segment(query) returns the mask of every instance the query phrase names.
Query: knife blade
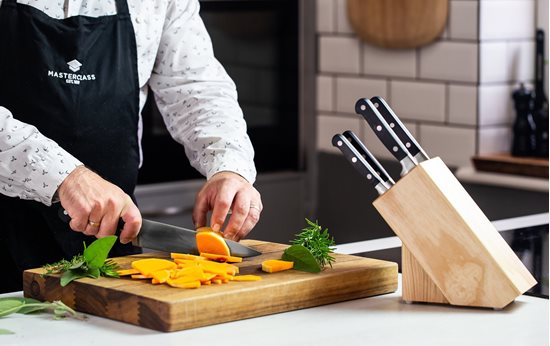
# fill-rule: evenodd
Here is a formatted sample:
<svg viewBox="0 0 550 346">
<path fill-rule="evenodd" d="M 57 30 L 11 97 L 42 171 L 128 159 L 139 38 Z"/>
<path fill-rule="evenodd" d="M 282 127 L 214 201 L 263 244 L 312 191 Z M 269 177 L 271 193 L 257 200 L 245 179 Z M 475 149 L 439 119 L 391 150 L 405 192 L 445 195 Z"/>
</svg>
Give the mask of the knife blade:
<svg viewBox="0 0 550 346">
<path fill-rule="evenodd" d="M 370 100 L 365 98 L 361 98 L 356 103 L 355 107 L 356 113 L 361 115 L 365 119 L 376 135 L 380 139 L 383 144 L 402 165 L 401 176 L 405 175 L 419 163 L 416 160 L 410 153 L 401 140 L 397 136 L 393 130 Z"/>
<path fill-rule="evenodd" d="M 413 157 L 420 163 L 429 159 L 429 157 L 420 145 L 408 130 L 388 104 L 382 97 L 375 96 L 370 99 L 375 106 L 386 121 L 394 131 L 399 139 L 403 142 L 405 146 Z"/>
<path fill-rule="evenodd" d="M 332 144 L 339 149 L 343 153 L 345 157 L 359 173 L 369 181 L 375 188 L 379 195 L 381 195 L 387 191 L 391 187 L 383 181 L 374 169 L 363 157 L 346 138 L 343 134 L 335 134 L 332 139 Z"/>
<path fill-rule="evenodd" d="M 346 139 L 350 142 L 357 151 L 375 170 L 382 179 L 387 185 L 391 186 L 395 184 L 395 182 L 384 168 L 376 158 L 371 153 L 366 147 L 359 139 L 354 132 L 347 130 L 342 133 Z"/>
<path fill-rule="evenodd" d="M 142 219 L 142 225 L 137 237 L 131 242 L 135 246 L 166 252 L 173 252 L 195 254 L 199 254 L 196 244 L 196 231 L 159 222 L 145 219 Z M 260 252 L 232 240 L 224 239 L 230 250 L 231 255 L 241 257 L 253 257 L 261 254 Z M 67 223 L 70 221 L 70 217 L 64 209 L 60 208 L 58 213 L 60 218 Z M 117 232 L 123 227 L 123 221 L 120 219 Z"/>
</svg>

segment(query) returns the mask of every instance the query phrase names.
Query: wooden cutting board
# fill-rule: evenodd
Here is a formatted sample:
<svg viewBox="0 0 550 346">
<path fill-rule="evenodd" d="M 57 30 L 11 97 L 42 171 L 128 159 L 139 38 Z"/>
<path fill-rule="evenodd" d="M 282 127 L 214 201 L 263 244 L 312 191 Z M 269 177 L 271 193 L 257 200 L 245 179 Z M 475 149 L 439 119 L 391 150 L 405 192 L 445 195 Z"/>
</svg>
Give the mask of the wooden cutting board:
<svg viewBox="0 0 550 346">
<path fill-rule="evenodd" d="M 161 331 L 176 331 L 321 305 L 393 292 L 397 290 L 397 263 L 342 254 L 335 254 L 335 263 L 320 273 L 315 274 L 292 270 L 269 274 L 261 271 L 261 262 L 267 259 L 279 259 L 287 245 L 244 239 L 242 243 L 259 251 L 263 254 L 240 262 L 240 275 L 253 274 L 262 276 L 262 280 L 253 282 L 230 282 L 226 284 L 206 286 L 195 289 L 179 289 L 164 285 L 153 285 L 147 280 L 136 280 L 121 278 L 78 279 L 65 287 L 59 285 L 59 276 L 42 276 L 42 268 L 24 271 L 24 296 L 44 301 L 60 300 L 78 311 L 125 322 Z M 145 257 L 170 257 L 165 253 L 147 253 L 113 259 L 124 269 L 129 268 L 132 260 Z"/>
<path fill-rule="evenodd" d="M 351 26 L 360 38 L 371 44 L 387 48 L 413 48 L 427 44 L 437 38 L 444 30 L 446 25 L 448 12 L 448 0 L 347 0 L 347 11 Z"/>
</svg>

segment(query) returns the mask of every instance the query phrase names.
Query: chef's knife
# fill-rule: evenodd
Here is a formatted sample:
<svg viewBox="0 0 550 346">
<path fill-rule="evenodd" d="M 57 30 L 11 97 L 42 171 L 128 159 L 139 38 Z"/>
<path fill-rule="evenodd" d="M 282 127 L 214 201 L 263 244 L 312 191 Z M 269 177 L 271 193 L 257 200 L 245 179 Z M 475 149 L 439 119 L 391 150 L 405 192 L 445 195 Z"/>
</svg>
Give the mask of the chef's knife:
<svg viewBox="0 0 550 346">
<path fill-rule="evenodd" d="M 412 135 L 383 98 L 377 96 L 370 99 L 375 106 L 386 121 L 394 131 L 399 139 L 403 142 L 405 146 L 413 157 L 420 163 L 429 159 L 429 157 Z"/>
<path fill-rule="evenodd" d="M 371 165 L 386 184 L 390 186 L 395 184 L 395 182 L 380 163 L 371 153 L 366 147 L 352 131 L 348 130 L 343 133 L 345 138 L 349 141 L 360 155 Z"/>
<path fill-rule="evenodd" d="M 167 252 L 171 252 L 195 254 L 199 254 L 196 245 L 196 231 L 191 230 L 154 221 L 142 219 L 142 225 L 137 237 L 132 242 L 133 245 L 140 247 Z M 250 257 L 260 255 L 261 253 L 251 248 L 245 246 L 237 242 L 226 239 L 224 239 L 230 249 L 231 255 L 241 257 Z M 70 222 L 70 217 L 63 208 L 59 208 L 59 217 L 66 222 Z M 123 223 L 120 219 L 118 230 L 122 229 Z"/>
<path fill-rule="evenodd" d="M 356 113 L 362 115 L 374 132 L 384 145 L 400 163 L 402 167 L 401 175 L 402 177 L 418 164 L 416 160 L 409 152 L 403 143 L 397 136 L 388 123 L 384 119 L 370 100 L 365 98 L 361 98 L 356 103 L 355 107 Z"/>
<path fill-rule="evenodd" d="M 360 174 L 368 180 L 375 188 L 377 192 L 381 195 L 387 191 L 390 187 L 379 176 L 374 169 L 342 134 L 335 134 L 332 139 L 332 143 L 335 147 L 339 148 L 346 158 Z"/>
</svg>

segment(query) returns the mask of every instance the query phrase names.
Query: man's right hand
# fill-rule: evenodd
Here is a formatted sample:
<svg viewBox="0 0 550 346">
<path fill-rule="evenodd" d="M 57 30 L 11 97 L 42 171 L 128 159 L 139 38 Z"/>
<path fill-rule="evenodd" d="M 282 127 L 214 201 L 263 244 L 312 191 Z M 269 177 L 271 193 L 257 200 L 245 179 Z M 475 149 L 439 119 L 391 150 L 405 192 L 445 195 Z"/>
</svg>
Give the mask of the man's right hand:
<svg viewBox="0 0 550 346">
<path fill-rule="evenodd" d="M 84 166 L 79 166 L 69 174 L 58 188 L 58 193 L 61 204 L 71 218 L 70 225 L 72 230 L 99 238 L 115 234 L 120 217 L 125 223 L 120 235 L 120 241 L 126 244 L 137 236 L 141 227 L 142 219 L 140 212 L 129 195 L 117 186 L 107 181 L 89 169 Z"/>
</svg>

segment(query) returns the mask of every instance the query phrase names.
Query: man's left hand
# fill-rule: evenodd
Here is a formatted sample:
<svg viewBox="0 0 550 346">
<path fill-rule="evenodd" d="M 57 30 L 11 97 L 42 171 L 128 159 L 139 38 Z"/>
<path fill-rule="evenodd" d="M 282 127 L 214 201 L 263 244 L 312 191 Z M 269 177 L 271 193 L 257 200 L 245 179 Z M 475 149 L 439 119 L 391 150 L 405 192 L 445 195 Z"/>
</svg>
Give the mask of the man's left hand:
<svg viewBox="0 0 550 346">
<path fill-rule="evenodd" d="M 246 236 L 258 222 L 263 208 L 260 194 L 248 181 L 238 174 L 231 172 L 224 171 L 215 174 L 209 179 L 197 194 L 193 214 L 193 222 L 197 228 L 205 226 L 207 222 L 207 215 L 208 211 L 212 210 L 212 214 L 210 223 L 210 227 L 216 231 L 220 231 L 229 212 L 231 209 L 231 216 L 227 225 L 223 232 L 225 238 L 232 240 L 238 241 Z"/>
</svg>

